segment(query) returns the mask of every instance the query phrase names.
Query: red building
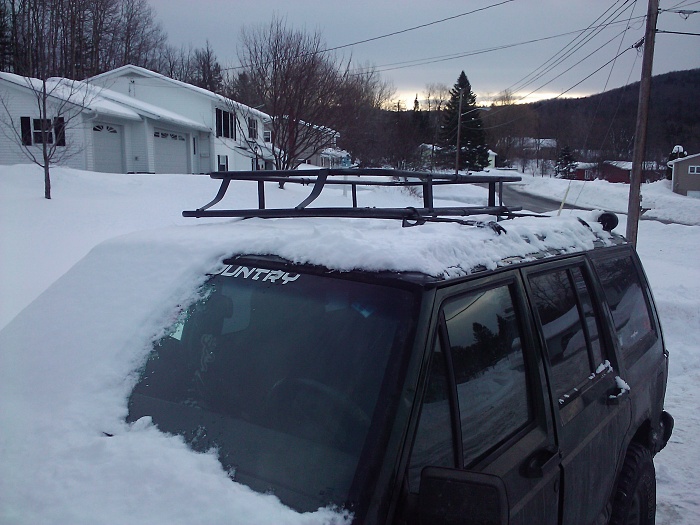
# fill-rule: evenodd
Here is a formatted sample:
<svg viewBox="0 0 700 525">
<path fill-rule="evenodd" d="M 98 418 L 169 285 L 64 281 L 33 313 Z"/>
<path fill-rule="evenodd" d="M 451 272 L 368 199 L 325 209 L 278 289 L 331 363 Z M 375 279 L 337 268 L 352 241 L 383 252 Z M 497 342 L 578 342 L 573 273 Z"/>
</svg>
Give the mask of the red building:
<svg viewBox="0 0 700 525">
<path fill-rule="evenodd" d="M 601 167 L 600 178 L 612 183 L 630 183 L 632 168 L 632 162 L 628 161 L 604 161 Z M 658 172 L 658 167 L 656 163 L 648 161 L 644 163 L 642 174 L 642 182 L 650 182 L 658 180 L 663 177 Z"/>
</svg>

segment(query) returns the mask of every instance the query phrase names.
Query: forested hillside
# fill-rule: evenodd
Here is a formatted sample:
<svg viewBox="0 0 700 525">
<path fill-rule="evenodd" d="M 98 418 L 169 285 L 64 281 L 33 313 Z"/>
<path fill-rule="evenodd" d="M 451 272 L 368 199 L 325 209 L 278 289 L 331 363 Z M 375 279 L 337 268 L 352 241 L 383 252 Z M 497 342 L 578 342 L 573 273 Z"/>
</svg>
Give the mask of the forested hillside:
<svg viewBox="0 0 700 525">
<path fill-rule="evenodd" d="M 602 155 L 616 159 L 631 160 L 638 101 L 639 81 L 627 86 L 584 98 L 548 100 L 528 105 L 538 116 L 539 137 L 556 138 L 561 146 L 568 145 L 582 155 L 587 149 L 592 157 Z M 646 159 L 662 161 L 676 144 L 680 144 L 690 153 L 700 153 L 700 68 L 654 76 L 652 80 Z"/>
</svg>

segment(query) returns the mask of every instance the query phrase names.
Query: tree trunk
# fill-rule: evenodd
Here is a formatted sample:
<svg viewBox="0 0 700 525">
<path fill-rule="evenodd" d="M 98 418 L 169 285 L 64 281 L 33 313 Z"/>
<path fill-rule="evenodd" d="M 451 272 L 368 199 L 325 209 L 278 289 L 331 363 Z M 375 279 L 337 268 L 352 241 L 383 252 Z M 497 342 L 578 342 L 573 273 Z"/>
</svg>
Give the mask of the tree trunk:
<svg viewBox="0 0 700 525">
<path fill-rule="evenodd" d="M 48 130 L 46 129 L 48 121 L 47 114 L 47 99 L 48 97 L 45 76 L 42 80 L 42 109 L 40 117 L 41 117 L 42 150 L 44 173 L 44 197 L 51 200 L 50 162 L 50 156 L 48 146 Z"/>
</svg>

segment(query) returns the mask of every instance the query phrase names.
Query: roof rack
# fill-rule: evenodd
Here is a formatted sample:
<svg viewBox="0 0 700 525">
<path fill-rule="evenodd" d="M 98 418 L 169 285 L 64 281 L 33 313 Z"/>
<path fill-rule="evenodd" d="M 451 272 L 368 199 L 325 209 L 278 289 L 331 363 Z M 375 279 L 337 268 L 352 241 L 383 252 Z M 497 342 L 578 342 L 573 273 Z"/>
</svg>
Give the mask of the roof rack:
<svg viewBox="0 0 700 525">
<path fill-rule="evenodd" d="M 244 218 L 335 217 L 402 219 L 407 226 L 433 221 L 465 222 L 453 217 L 481 215 L 495 215 L 497 220 L 511 216 L 522 207 L 504 207 L 501 199 L 503 183 L 520 181 L 522 177 L 506 175 L 470 175 L 408 171 L 380 168 L 362 169 L 338 169 L 232 171 L 210 173 L 210 178 L 222 181 L 218 192 L 212 201 L 195 210 L 181 212 L 184 217 L 240 217 Z M 423 207 L 392 208 L 358 207 L 357 186 L 421 187 L 423 195 Z M 463 206 L 435 208 L 432 190 L 436 185 L 487 184 L 489 192 L 487 206 Z M 266 209 L 265 204 L 265 182 L 289 183 L 313 186 L 309 195 L 293 209 Z M 258 209 L 210 209 L 224 198 L 231 181 L 258 181 Z M 315 201 L 326 187 L 335 185 L 350 186 L 352 194 L 352 207 L 307 207 Z M 499 196 L 496 204 L 496 185 Z"/>
</svg>

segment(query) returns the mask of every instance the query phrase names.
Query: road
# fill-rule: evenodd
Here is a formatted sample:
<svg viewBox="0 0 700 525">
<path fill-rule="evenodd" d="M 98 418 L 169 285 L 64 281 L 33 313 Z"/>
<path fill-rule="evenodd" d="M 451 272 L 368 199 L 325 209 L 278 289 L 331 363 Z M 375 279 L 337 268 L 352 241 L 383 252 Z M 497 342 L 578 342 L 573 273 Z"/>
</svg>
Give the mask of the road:
<svg viewBox="0 0 700 525">
<path fill-rule="evenodd" d="M 522 206 L 523 210 L 527 210 L 537 213 L 543 213 L 559 209 L 560 201 L 539 196 L 519 192 L 506 184 L 503 185 L 503 203 L 507 206 Z M 680 222 L 657 218 L 658 217 L 647 217 L 642 215 L 639 220 L 652 220 L 666 224 L 687 224 Z M 592 209 L 567 204 L 563 205 L 565 209 Z"/>
<path fill-rule="evenodd" d="M 554 199 L 549 199 L 538 196 L 534 196 L 519 192 L 506 184 L 503 184 L 503 201 L 504 205 L 517 206 L 522 206 L 523 210 L 526 210 L 538 213 L 542 213 L 557 210 L 561 203 Z M 566 204 L 563 208 L 570 209 L 586 209 Z"/>
</svg>

